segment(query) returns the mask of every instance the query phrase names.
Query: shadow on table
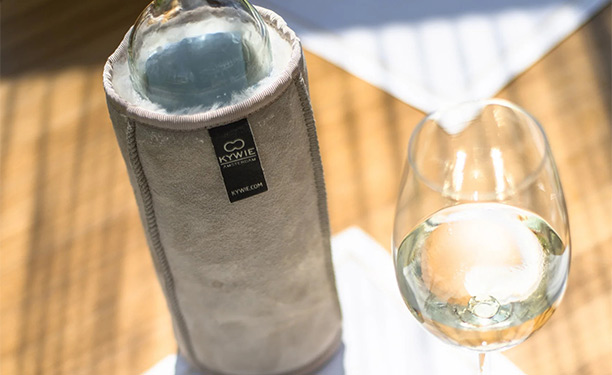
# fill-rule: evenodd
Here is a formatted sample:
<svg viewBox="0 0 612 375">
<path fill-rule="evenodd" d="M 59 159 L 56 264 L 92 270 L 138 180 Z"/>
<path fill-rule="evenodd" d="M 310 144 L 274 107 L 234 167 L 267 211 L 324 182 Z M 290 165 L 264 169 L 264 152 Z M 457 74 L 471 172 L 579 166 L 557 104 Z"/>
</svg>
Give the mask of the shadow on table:
<svg viewBox="0 0 612 375">
<path fill-rule="evenodd" d="M 2 78 L 33 72 L 51 72 L 70 66 L 101 66 L 119 43 L 140 12 L 151 0 L 134 0 L 130 1 L 112 0 L 94 0 L 82 1 L 60 0 L 45 0 L 41 1 L 15 1 L 3 2 L 0 25 L 1 30 L 0 57 L 1 61 L 0 74 Z"/>
</svg>

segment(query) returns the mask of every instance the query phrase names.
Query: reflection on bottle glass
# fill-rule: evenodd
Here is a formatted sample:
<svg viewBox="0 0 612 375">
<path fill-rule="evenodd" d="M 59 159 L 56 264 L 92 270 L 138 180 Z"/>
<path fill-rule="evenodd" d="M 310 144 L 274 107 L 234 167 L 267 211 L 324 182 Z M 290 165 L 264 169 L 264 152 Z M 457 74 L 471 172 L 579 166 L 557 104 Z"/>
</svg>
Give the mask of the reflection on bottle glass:
<svg viewBox="0 0 612 375">
<path fill-rule="evenodd" d="M 267 28 L 257 11 L 247 1 L 225 0 L 221 2 L 209 0 L 177 0 L 151 3 L 139 17 L 130 36 L 128 48 L 128 60 L 131 80 L 134 88 L 142 97 L 160 106 L 168 112 L 178 114 L 199 112 L 236 103 L 245 99 L 250 88 L 255 88 L 272 70 L 272 57 Z"/>
<path fill-rule="evenodd" d="M 146 91 L 148 98 L 170 110 L 175 110 L 180 108 L 197 106 L 203 103 L 216 103 L 220 105 L 226 104 L 231 98 L 231 94 L 246 89 L 248 85 L 243 48 L 248 48 L 242 43 L 240 35 L 236 33 L 215 33 L 201 37 L 185 38 L 179 42 L 170 44 L 161 50 L 151 55 L 146 62 Z"/>
</svg>

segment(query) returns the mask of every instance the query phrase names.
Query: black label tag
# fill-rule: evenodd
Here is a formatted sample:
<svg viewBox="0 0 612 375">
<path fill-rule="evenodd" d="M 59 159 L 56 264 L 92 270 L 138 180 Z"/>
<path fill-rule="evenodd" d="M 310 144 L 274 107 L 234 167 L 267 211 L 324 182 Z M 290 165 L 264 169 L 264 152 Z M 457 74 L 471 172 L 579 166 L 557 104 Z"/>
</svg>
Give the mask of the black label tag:
<svg viewBox="0 0 612 375">
<path fill-rule="evenodd" d="M 267 186 L 249 123 L 245 118 L 236 122 L 230 124 L 209 129 L 209 131 L 230 202 L 234 202 L 263 192 L 268 191 Z"/>
</svg>

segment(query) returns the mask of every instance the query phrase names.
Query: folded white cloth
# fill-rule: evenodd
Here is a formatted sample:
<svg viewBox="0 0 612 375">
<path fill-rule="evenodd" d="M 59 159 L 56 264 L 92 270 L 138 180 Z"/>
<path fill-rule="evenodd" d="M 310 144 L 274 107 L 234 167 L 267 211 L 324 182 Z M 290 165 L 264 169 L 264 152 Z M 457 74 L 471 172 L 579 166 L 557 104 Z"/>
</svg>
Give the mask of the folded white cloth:
<svg viewBox="0 0 612 375">
<path fill-rule="evenodd" d="M 260 4 L 281 14 L 302 40 L 305 48 L 339 66 L 358 77 L 375 85 L 409 104 L 428 112 L 450 102 L 492 97 L 518 74 L 530 66 L 610 0 L 435 0 L 421 1 L 387 0 L 370 1 L 362 0 L 255 0 Z"/>
<path fill-rule="evenodd" d="M 337 286 L 343 315 L 343 347 L 326 367 L 316 372 L 317 375 L 374 375 L 378 374 L 393 375 L 473 375 L 478 373 L 477 365 L 478 357 L 475 352 L 459 349 L 443 343 L 424 330 L 411 315 L 403 302 L 396 284 L 392 260 L 390 254 L 359 228 L 350 228 L 334 237 L 332 241 L 332 253 Z M 173 355 L 164 359 L 145 375 L 199 375 Z M 525 375 L 514 364 L 501 354 L 493 353 L 491 358 L 495 375 Z"/>
</svg>

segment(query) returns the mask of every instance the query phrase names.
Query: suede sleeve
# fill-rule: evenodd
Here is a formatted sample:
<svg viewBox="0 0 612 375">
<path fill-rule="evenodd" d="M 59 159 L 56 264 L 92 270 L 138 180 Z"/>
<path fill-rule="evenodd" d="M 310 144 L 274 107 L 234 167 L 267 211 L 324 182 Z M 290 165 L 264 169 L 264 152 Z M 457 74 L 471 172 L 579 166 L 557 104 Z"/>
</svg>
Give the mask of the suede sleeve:
<svg viewBox="0 0 612 375">
<path fill-rule="evenodd" d="M 201 115 L 183 116 L 162 115 L 133 107 L 118 96 L 113 88 L 113 64 L 125 61 L 125 41 L 109 60 L 105 69 L 105 84 L 111 117 L 134 190 L 156 270 L 170 309 L 180 352 L 196 367 L 206 374 L 305 374 L 313 371 L 333 355 L 340 342 L 341 318 L 331 260 L 329 227 L 324 183 L 314 121 L 305 78 L 305 67 L 299 41 L 279 17 L 270 11 L 260 10 L 271 31 L 281 33 L 295 50 L 285 75 L 257 96 L 240 104 Z M 231 203 L 228 198 L 208 130 L 246 117 L 250 125 L 268 187 L 268 191 Z"/>
</svg>

